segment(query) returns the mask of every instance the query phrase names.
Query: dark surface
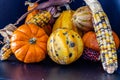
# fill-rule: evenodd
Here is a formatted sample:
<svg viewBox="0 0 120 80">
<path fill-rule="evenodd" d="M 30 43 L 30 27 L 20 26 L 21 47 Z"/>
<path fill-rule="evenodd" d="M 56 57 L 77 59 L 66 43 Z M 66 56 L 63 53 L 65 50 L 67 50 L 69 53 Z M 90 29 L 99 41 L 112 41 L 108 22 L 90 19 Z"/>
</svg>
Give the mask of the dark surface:
<svg viewBox="0 0 120 80">
<path fill-rule="evenodd" d="M 57 64 L 53 62 L 48 58 L 42 62 L 33 64 L 26 64 L 19 62 L 15 60 L 6 61 L 2 62 L 0 62 L 0 80 L 120 80 L 120 76 L 116 71 L 114 74 L 110 75 L 103 71 L 102 67 L 101 66 L 100 62 L 95 63 L 94 61 L 94 63 L 87 61 L 85 61 L 81 59 L 77 61 L 72 64 L 64 66 L 60 65 Z"/>
<path fill-rule="evenodd" d="M 94 63 L 80 59 L 72 64 L 71 65 L 63 66 L 57 64 L 52 61 L 48 58 L 42 62 L 33 64 L 26 64 L 19 62 L 14 58 L 9 59 L 11 60 L 0 62 L 0 80 L 120 80 L 120 69 L 118 68 L 117 72 L 113 73 L 115 74 L 110 75 L 103 71 L 102 67 L 100 62 Z M 0 28 L 2 28 L 6 25 L 10 23 L 15 23 L 15 22 L 22 14 L 26 12 L 26 6 L 24 6 L 24 0 L 0 0 Z M 103 7 L 109 18 L 112 28 L 119 36 L 120 38 L 120 28 L 119 30 L 120 24 L 120 0 L 99 0 L 101 3 Z M 84 0 L 75 0 L 75 2 L 74 2 L 70 5 L 72 9 L 76 9 L 76 8 L 84 5 L 86 4 L 82 1 Z M 120 59 L 119 54 L 120 52 L 118 52 L 118 59 Z M 36 0 L 32 0 L 34 1 Z"/>
</svg>

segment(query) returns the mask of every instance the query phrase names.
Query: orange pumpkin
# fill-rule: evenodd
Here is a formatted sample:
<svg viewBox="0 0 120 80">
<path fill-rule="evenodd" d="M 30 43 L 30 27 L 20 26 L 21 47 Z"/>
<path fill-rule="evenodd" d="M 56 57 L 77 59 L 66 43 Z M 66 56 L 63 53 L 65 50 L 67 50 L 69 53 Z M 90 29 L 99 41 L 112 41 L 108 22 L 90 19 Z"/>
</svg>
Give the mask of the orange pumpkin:
<svg viewBox="0 0 120 80">
<path fill-rule="evenodd" d="M 28 22 L 30 18 L 31 19 L 35 14 L 39 13 L 39 10 L 33 10 L 32 12 L 27 15 L 25 22 Z M 35 3 L 28 2 L 25 4 L 28 4 L 28 11 L 29 11 L 38 6 L 39 4 L 35 2 Z"/>
<path fill-rule="evenodd" d="M 116 46 L 116 50 L 117 49 L 119 48 L 120 40 L 117 34 L 113 31 L 112 33 L 113 35 Z"/>
<path fill-rule="evenodd" d="M 17 28 L 14 32 L 12 36 L 10 42 L 11 40 L 11 45 L 10 43 L 12 51 L 15 55 L 17 59 L 23 62 L 28 63 L 40 62 L 41 61 L 45 58 L 47 51 L 47 43 L 48 37 L 44 30 L 43 29 L 39 27 L 34 24 L 25 24 L 21 25 L 18 29 Z"/>
<path fill-rule="evenodd" d="M 84 46 L 92 49 L 96 51 L 100 51 L 100 49 L 97 41 L 95 32 L 91 31 L 88 32 L 84 34 L 82 40 L 83 38 Z M 117 34 L 113 31 L 112 33 L 113 35 L 116 46 L 116 49 L 118 49 L 120 41 L 119 42 L 119 38 Z"/>
</svg>

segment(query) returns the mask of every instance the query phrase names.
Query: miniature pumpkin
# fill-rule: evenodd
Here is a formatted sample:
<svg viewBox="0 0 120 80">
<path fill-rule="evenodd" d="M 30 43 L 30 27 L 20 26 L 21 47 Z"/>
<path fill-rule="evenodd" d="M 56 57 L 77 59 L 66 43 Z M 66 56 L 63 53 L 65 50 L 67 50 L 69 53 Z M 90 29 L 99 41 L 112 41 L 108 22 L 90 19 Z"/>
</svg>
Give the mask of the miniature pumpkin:
<svg viewBox="0 0 120 80">
<path fill-rule="evenodd" d="M 72 30 L 64 29 L 57 29 L 57 30 L 53 32 L 50 36 L 48 40 L 47 45 L 48 54 L 53 61 L 59 64 L 69 64 L 75 61 L 82 55 L 83 49 L 83 42 L 79 34 L 76 32 Z"/>
<path fill-rule="evenodd" d="M 12 51 L 15 55 L 17 59 L 23 62 L 28 63 L 40 62 L 41 61 L 45 58 L 46 55 L 47 45 L 48 36 L 47 35 L 43 29 L 39 27 L 34 24 L 25 24 L 21 25 L 18 29 L 17 28 L 14 32 L 11 38 L 11 45 L 10 43 Z"/>
<path fill-rule="evenodd" d="M 75 11 L 75 12 L 72 17 L 72 21 L 75 26 L 76 26 L 81 30 L 85 32 L 92 30 L 93 30 L 92 16 L 92 14 L 88 6 L 83 6 L 79 8 Z"/>
<path fill-rule="evenodd" d="M 38 6 L 39 4 L 37 2 L 33 3 L 28 1 L 27 0 L 25 4 L 28 5 L 28 11 L 29 11 Z M 37 10 L 34 10 L 27 15 L 25 22 L 28 22 L 30 18 L 31 19 L 35 14 L 39 13 L 39 10 L 35 9 Z"/>
<path fill-rule="evenodd" d="M 98 45 L 98 42 L 97 41 L 95 32 L 91 31 L 88 32 L 84 34 L 82 40 L 83 38 L 84 46 L 92 49 L 98 51 L 100 51 L 100 49 Z M 117 35 L 114 31 L 112 31 L 113 37 L 115 41 L 116 46 L 117 50 L 119 46 L 119 39 Z"/>
<path fill-rule="evenodd" d="M 73 25 L 71 18 L 72 20 L 72 16 L 74 12 L 73 10 L 65 10 L 67 11 L 63 11 L 56 21 L 54 25 L 53 26 L 52 32 L 53 31 L 54 31 L 58 29 L 64 29 L 75 30 L 73 31 L 78 32 L 77 27 Z M 82 35 L 82 32 L 80 30 L 79 34 Z"/>
</svg>

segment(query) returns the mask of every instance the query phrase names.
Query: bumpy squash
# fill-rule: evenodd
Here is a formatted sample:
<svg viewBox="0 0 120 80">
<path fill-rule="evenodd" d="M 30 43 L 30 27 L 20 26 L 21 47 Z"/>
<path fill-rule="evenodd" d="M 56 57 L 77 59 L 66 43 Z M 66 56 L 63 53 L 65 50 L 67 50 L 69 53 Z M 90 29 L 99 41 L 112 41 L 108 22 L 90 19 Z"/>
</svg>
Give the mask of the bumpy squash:
<svg viewBox="0 0 120 80">
<path fill-rule="evenodd" d="M 52 32 L 53 31 L 54 31 L 58 29 L 64 29 L 75 30 L 73 31 L 80 33 L 78 34 L 82 35 L 82 32 L 78 32 L 77 27 L 73 25 L 71 18 L 72 20 L 72 16 L 74 12 L 73 10 L 65 10 L 67 11 L 63 11 L 56 21 L 54 25 L 53 26 Z"/>
<path fill-rule="evenodd" d="M 59 64 L 69 64 L 75 61 L 82 55 L 83 49 L 83 43 L 81 38 L 79 34 L 72 30 L 64 29 L 57 29 L 57 30 L 53 32 L 50 36 L 48 40 L 47 45 L 48 54 L 53 61 Z"/>
<path fill-rule="evenodd" d="M 92 49 L 96 51 L 100 51 L 100 50 L 97 40 L 96 35 L 94 31 L 90 31 L 86 33 L 85 33 L 82 38 L 84 43 L 84 46 Z M 120 41 L 119 43 L 119 38 L 115 32 L 113 31 L 112 30 L 113 37 L 116 45 L 116 49 L 118 49 L 119 45 Z"/>
<path fill-rule="evenodd" d="M 18 29 L 17 28 L 14 32 L 11 38 L 11 45 L 10 43 L 12 51 L 15 55 L 17 59 L 23 62 L 28 63 L 40 62 L 41 61 L 45 58 L 47 50 L 47 43 L 48 37 L 44 30 L 43 29 L 39 27 L 34 24 L 25 24 L 21 25 Z"/>
</svg>

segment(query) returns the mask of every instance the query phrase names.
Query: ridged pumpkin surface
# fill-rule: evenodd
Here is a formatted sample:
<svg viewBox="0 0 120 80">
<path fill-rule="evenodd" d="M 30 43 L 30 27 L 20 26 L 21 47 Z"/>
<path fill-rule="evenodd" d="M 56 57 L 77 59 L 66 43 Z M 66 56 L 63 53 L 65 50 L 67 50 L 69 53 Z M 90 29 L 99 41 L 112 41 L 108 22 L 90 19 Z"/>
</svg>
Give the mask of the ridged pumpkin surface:
<svg viewBox="0 0 120 80">
<path fill-rule="evenodd" d="M 45 57 L 47 48 L 47 43 L 48 37 L 44 30 L 43 29 L 39 27 L 34 24 L 24 24 L 20 26 L 13 34 L 11 38 L 11 48 L 17 59 L 23 62 L 28 63 L 38 62 L 42 61 Z"/>
<path fill-rule="evenodd" d="M 74 32 L 73 30 L 63 29 L 59 29 L 55 31 L 50 35 L 50 36 L 47 43 L 47 47 L 48 53 L 51 59 L 55 62 L 59 64 L 69 64 L 77 60 L 81 55 L 83 51 L 83 43 L 81 38 L 78 33 Z"/>
</svg>

